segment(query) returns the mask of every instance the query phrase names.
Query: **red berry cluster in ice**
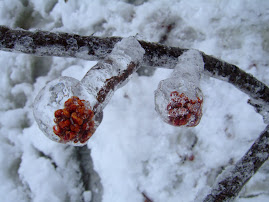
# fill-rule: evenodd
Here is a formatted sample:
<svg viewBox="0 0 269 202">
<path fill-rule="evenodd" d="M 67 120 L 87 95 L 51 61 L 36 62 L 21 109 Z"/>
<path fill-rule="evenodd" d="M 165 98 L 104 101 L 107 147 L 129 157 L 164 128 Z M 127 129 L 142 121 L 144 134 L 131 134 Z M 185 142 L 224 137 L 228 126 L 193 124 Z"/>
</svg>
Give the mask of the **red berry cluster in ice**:
<svg viewBox="0 0 269 202">
<path fill-rule="evenodd" d="M 197 100 L 192 100 L 187 97 L 184 93 L 179 94 L 177 91 L 173 91 L 170 95 L 171 99 L 167 106 L 168 115 L 169 121 L 170 124 L 176 126 L 182 126 L 184 125 L 188 127 L 193 127 L 199 124 L 202 114 L 202 106 L 203 100 L 198 97 L 197 96 Z"/>
<path fill-rule="evenodd" d="M 88 102 L 84 100 L 80 100 L 77 96 L 73 96 L 64 103 L 64 109 L 59 109 L 54 112 L 55 117 L 54 122 L 57 124 L 53 128 L 54 133 L 60 138 L 60 142 L 65 143 L 70 142 L 77 143 L 79 142 L 83 144 L 91 137 L 95 130 L 94 127 L 95 124 L 93 120 L 94 112 L 90 108 Z"/>
</svg>

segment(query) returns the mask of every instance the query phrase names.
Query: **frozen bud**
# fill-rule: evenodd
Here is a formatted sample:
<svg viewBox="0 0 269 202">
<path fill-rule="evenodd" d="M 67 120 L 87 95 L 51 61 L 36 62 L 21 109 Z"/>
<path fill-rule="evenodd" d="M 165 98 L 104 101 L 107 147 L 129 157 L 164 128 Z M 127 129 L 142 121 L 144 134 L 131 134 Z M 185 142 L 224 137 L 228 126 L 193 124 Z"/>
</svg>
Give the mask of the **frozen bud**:
<svg viewBox="0 0 269 202">
<path fill-rule="evenodd" d="M 34 105 L 34 115 L 40 129 L 51 139 L 58 142 L 78 146 L 84 145 L 102 121 L 102 113 L 97 113 L 93 112 L 93 107 L 97 102 L 96 98 L 92 95 L 88 93 L 84 86 L 80 84 L 80 81 L 70 77 L 61 77 L 50 82 L 40 91 L 35 100 Z M 83 125 L 90 125 L 84 131 Z"/>
<path fill-rule="evenodd" d="M 203 96 L 201 91 L 199 85 L 201 74 L 203 70 L 204 65 L 202 57 L 199 52 L 194 50 L 191 50 L 186 52 L 179 57 L 179 61 L 173 72 L 171 77 L 167 79 L 163 80 L 159 83 L 158 88 L 155 92 L 155 108 L 158 113 L 164 121 L 172 125 L 177 126 L 183 126 L 192 127 L 198 125 L 202 116 L 202 110 Z"/>
<path fill-rule="evenodd" d="M 115 90 L 122 86 L 137 69 L 145 51 L 134 37 L 129 37 L 117 43 L 111 53 L 104 60 L 100 61 L 92 68 L 86 74 L 81 81 L 75 79 L 70 77 L 60 77 L 50 82 L 40 91 L 35 100 L 34 105 L 34 115 L 40 129 L 51 139 L 57 142 L 78 146 L 86 144 L 87 140 L 91 137 L 102 120 L 104 108 L 111 98 Z"/>
</svg>

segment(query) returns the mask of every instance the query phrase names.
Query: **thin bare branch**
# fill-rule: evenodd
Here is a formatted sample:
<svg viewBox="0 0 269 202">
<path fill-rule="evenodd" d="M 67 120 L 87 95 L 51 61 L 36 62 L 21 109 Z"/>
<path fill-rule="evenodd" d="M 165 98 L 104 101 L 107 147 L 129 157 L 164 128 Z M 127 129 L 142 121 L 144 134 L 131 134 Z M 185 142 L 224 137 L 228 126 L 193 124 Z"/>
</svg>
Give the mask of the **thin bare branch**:
<svg viewBox="0 0 269 202">
<path fill-rule="evenodd" d="M 216 183 L 211 192 L 204 200 L 204 202 L 226 201 L 230 201 L 234 199 L 238 194 L 242 188 L 248 181 L 257 171 L 268 158 L 269 156 L 269 124 L 246 154 L 234 165 L 222 174 L 220 181 Z"/>
<path fill-rule="evenodd" d="M 99 175 L 94 169 L 93 161 L 91 157 L 91 150 L 86 146 L 82 146 L 84 147 L 75 147 L 75 153 L 79 163 L 79 167 L 81 174 L 81 179 L 83 183 L 84 192 L 85 191 L 91 191 L 92 196 L 92 201 L 102 201 L 103 187 L 101 183 L 101 180 Z"/>
<path fill-rule="evenodd" d="M 104 38 L 93 36 L 83 36 L 65 33 L 55 33 L 43 31 L 37 31 L 33 32 L 22 30 L 13 30 L 3 26 L 0 26 L 0 50 L 12 52 L 18 52 L 42 56 L 74 57 L 89 60 L 100 60 L 105 58 L 112 50 L 115 44 L 123 38 L 120 37 L 108 37 Z M 241 70 L 236 66 L 220 60 L 211 56 L 202 53 L 205 64 L 205 69 L 209 74 L 210 76 L 227 81 L 235 86 L 247 94 L 252 98 L 256 100 L 260 100 L 269 103 L 269 90 L 267 86 L 252 76 Z M 146 52 L 144 56 L 143 63 L 140 65 L 155 67 L 160 67 L 172 69 L 177 64 L 177 59 L 183 52 L 187 50 L 182 48 L 165 46 L 157 43 L 153 43 L 142 41 L 139 42 Z"/>
</svg>

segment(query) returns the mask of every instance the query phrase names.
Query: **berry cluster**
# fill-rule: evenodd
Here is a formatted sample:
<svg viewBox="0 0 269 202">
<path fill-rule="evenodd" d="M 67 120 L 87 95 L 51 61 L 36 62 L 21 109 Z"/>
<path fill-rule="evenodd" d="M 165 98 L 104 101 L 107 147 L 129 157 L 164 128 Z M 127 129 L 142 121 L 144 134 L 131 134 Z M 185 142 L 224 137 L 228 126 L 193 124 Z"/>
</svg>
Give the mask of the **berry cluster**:
<svg viewBox="0 0 269 202">
<path fill-rule="evenodd" d="M 93 125 L 95 125 L 93 120 L 94 112 L 90 108 L 88 102 L 84 100 L 80 100 L 77 96 L 73 96 L 64 103 L 64 109 L 59 109 L 54 112 L 55 117 L 54 122 L 57 124 L 53 128 L 54 133 L 60 138 L 60 142 L 64 143 L 73 141 L 75 143 L 84 143 L 91 137 L 95 130 Z"/>
<path fill-rule="evenodd" d="M 183 93 L 179 94 L 177 91 L 173 91 L 170 95 L 171 99 L 167 107 L 169 122 L 171 124 L 175 126 L 181 126 L 185 125 L 188 127 L 193 127 L 199 124 L 202 114 L 202 106 L 203 100 L 198 97 L 197 96 L 197 100 L 191 100 Z"/>
</svg>

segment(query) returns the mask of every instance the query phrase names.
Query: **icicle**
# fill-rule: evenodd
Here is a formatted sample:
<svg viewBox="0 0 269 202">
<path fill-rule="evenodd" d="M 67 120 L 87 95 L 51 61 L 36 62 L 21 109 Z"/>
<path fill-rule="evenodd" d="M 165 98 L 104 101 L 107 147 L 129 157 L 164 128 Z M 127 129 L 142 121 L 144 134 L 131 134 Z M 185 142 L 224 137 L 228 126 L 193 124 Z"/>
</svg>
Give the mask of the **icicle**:
<svg viewBox="0 0 269 202">
<path fill-rule="evenodd" d="M 75 79 L 70 77 L 60 77 L 50 82 L 40 91 L 35 100 L 34 105 L 34 115 L 39 127 L 47 137 L 57 142 L 78 146 L 85 145 L 96 129 L 102 121 L 103 113 L 102 111 L 111 98 L 115 90 L 122 86 L 128 81 L 130 76 L 137 70 L 145 52 L 134 37 L 128 37 L 117 43 L 111 53 L 103 60 L 97 63 L 94 67 L 90 69 L 81 81 Z"/>
<path fill-rule="evenodd" d="M 175 126 L 183 126 L 192 127 L 198 125 L 200 121 L 202 114 L 202 110 L 203 96 L 201 91 L 199 85 L 201 74 L 204 68 L 204 65 L 202 57 L 198 51 L 194 50 L 190 50 L 182 54 L 178 59 L 178 63 L 175 68 L 173 72 L 171 77 L 160 82 L 158 88 L 155 92 L 155 108 L 163 120 L 168 123 Z"/>
</svg>

